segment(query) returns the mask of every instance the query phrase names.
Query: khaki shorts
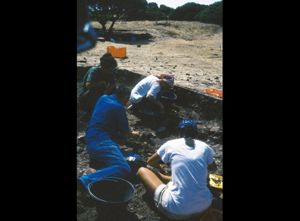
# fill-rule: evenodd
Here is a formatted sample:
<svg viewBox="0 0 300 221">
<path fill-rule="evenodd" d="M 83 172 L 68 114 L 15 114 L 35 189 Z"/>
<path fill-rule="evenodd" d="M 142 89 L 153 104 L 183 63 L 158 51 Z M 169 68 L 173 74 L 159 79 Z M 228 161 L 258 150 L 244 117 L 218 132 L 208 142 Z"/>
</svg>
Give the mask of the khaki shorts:
<svg viewBox="0 0 300 221">
<path fill-rule="evenodd" d="M 167 185 L 165 184 L 160 184 L 156 189 L 154 193 L 154 200 L 155 204 L 159 211 L 163 213 L 166 216 L 171 219 L 175 220 L 179 220 L 186 219 L 192 216 L 190 215 L 182 215 L 174 214 L 168 211 L 162 206 L 163 196 L 164 193 L 167 188 Z"/>
</svg>

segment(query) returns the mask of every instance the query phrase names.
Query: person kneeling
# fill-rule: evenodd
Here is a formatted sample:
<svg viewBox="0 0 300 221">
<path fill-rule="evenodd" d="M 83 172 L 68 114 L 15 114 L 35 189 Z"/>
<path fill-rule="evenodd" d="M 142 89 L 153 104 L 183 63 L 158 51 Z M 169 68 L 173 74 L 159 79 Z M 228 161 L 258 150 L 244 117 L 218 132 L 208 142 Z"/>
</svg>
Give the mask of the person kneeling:
<svg viewBox="0 0 300 221">
<path fill-rule="evenodd" d="M 148 160 L 148 164 L 153 167 L 160 169 L 160 161 L 171 165 L 171 172 L 172 176 L 167 176 L 157 171 L 142 167 L 138 170 L 137 174 L 149 192 L 153 196 L 155 204 L 159 211 L 161 212 L 170 219 L 181 220 L 200 215 L 207 209 L 209 208 L 212 202 L 212 195 L 207 184 L 208 170 L 208 166 L 215 164 L 213 158 L 215 154 L 214 150 L 205 143 L 195 138 L 197 134 L 197 128 L 196 123 L 192 120 L 184 120 L 179 123 L 180 133 L 182 138 L 170 140 L 163 144 Z"/>
</svg>

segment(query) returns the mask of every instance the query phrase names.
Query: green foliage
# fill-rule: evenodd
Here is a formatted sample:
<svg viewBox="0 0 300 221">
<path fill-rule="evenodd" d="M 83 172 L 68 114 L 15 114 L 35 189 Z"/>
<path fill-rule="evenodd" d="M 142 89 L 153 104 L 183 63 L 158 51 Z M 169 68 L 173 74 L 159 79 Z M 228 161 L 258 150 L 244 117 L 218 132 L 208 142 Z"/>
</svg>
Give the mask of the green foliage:
<svg viewBox="0 0 300 221">
<path fill-rule="evenodd" d="M 194 21 L 197 14 L 200 13 L 208 7 L 207 5 L 203 5 L 195 3 L 187 3 L 182 6 L 178 7 L 171 13 L 170 18 L 172 20 L 190 21 Z"/>
<path fill-rule="evenodd" d="M 148 3 L 147 8 L 152 9 L 157 9 L 158 11 L 158 7 L 157 3 L 153 2 L 149 2 L 151 3 Z"/>
<path fill-rule="evenodd" d="M 168 7 L 164 5 L 160 5 L 160 11 L 166 15 L 168 17 L 170 17 L 171 13 L 175 10 L 172 8 Z"/>
<path fill-rule="evenodd" d="M 210 5 L 209 6 L 209 7 L 204 10 L 196 15 L 195 18 L 196 20 L 207 23 L 217 24 L 222 26 L 223 24 L 223 12 L 222 1 L 218 2 L 216 2 Z"/>
<path fill-rule="evenodd" d="M 145 17 L 144 15 L 145 20 L 162 20 L 167 19 L 167 16 L 165 14 L 158 10 L 151 10 L 147 9 L 145 12 Z"/>
<path fill-rule="evenodd" d="M 160 5 L 160 9 L 157 4 L 153 2 L 151 2 L 147 4 L 145 8 L 135 12 L 134 14 L 129 14 L 128 16 L 124 17 L 127 20 L 167 20 L 170 15 L 172 11 L 174 11 L 175 10 L 171 8 L 164 5 Z"/>
<path fill-rule="evenodd" d="M 129 16 L 129 17 L 142 9 L 144 9 L 147 4 L 147 0 L 88 0 L 89 8 L 89 13 L 92 19 L 93 19 L 99 22 L 102 26 L 102 29 L 105 33 L 106 29 L 106 24 L 108 21 L 112 21 L 111 25 L 108 30 L 110 34 L 111 34 L 115 22 L 121 18 L 126 15 Z"/>
<path fill-rule="evenodd" d="M 223 14 L 222 1 L 212 4 L 208 6 L 190 2 L 183 5 L 175 9 L 168 7 L 164 5 L 160 5 L 160 7 L 154 2 L 147 3 L 147 0 L 88 0 L 89 4 L 89 10 L 91 18 L 97 21 L 102 25 L 102 30 L 107 32 L 106 25 L 108 21 L 112 21 L 112 23 L 108 30 L 110 32 L 112 31 L 114 23 L 119 19 L 130 20 L 167 20 L 165 19 L 184 21 L 198 21 L 222 25 L 222 18 Z"/>
</svg>

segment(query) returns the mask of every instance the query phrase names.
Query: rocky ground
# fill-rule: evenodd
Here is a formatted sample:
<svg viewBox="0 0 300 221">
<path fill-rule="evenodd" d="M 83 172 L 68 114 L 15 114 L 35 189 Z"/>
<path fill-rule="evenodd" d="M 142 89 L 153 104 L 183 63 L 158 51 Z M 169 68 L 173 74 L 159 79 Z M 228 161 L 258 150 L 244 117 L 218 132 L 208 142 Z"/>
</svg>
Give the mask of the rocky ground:
<svg viewBox="0 0 300 221">
<path fill-rule="evenodd" d="M 174 111 L 173 115 L 169 115 L 167 119 L 159 123 L 155 120 L 146 117 L 133 115 L 129 112 L 128 116 L 131 128 L 139 131 L 143 134 L 138 140 L 130 140 L 127 142 L 127 146 L 133 147 L 136 153 L 140 154 L 145 159 L 152 155 L 159 146 L 169 139 L 176 138 L 177 136 L 176 126 L 180 118 L 191 117 L 192 110 L 187 108 L 178 107 L 179 110 Z M 200 133 L 198 138 L 211 145 L 211 146 L 216 152 L 216 160 L 218 167 L 218 169 L 216 173 L 222 175 L 223 172 L 222 167 L 222 131 L 220 122 L 217 120 L 210 120 L 208 121 L 204 120 L 199 126 Z M 132 214 L 136 216 L 136 220 L 157 221 L 168 220 L 162 218 L 152 207 L 148 205 L 144 198 L 146 192 L 142 184 L 138 183 L 135 184 L 136 192 L 134 199 L 128 204 L 128 210 L 132 213 L 129 220 L 132 220 Z M 85 150 L 85 144 L 82 139 L 79 139 L 77 148 L 78 154 L 78 175 L 82 175 L 88 167 L 88 163 L 89 161 L 88 156 Z M 78 221 L 91 221 L 96 219 L 96 212 L 95 208 L 90 208 L 85 206 L 79 202 L 78 205 Z M 84 128 L 87 122 L 79 121 L 79 128 Z M 82 130 L 79 130 L 79 137 L 84 134 Z M 126 220 L 127 215 L 119 220 Z M 220 194 L 216 197 L 220 202 Z M 168 172 L 168 168 L 166 168 L 166 172 Z"/>
<path fill-rule="evenodd" d="M 121 72 L 116 82 L 125 83 L 131 87 L 141 78 L 147 75 L 164 71 L 173 72 L 176 77 L 177 96 L 183 98 L 170 107 L 167 115 L 162 119 L 153 118 L 128 112 L 129 126 L 134 130 L 140 131 L 141 135 L 138 139 L 128 140 L 127 146 L 133 147 L 134 151 L 146 159 L 156 151 L 158 147 L 166 141 L 177 137 L 177 131 L 176 127 L 180 119 L 187 118 L 192 118 L 199 121 L 198 128 L 200 132 L 198 138 L 209 144 L 216 151 L 216 161 L 218 168 L 216 174 L 222 175 L 223 171 L 222 136 L 223 138 L 221 101 L 210 98 L 208 102 L 196 93 L 208 87 L 222 88 L 222 31 L 219 26 L 207 25 L 199 23 L 172 22 L 168 25 L 165 21 L 157 22 L 144 22 L 121 22 L 116 25 L 117 34 L 114 36 L 116 43 L 108 42 L 99 42 L 95 48 L 78 55 L 78 67 L 87 67 L 97 64 L 99 59 L 99 54 L 104 53 L 107 45 L 127 46 L 127 58 L 118 61 Z M 155 221 L 164 221 L 168 220 L 154 209 L 147 197 L 145 188 L 136 180 L 132 180 L 136 190 L 134 197 L 125 211 L 114 212 L 99 209 L 98 214 L 96 208 L 87 206 L 78 199 L 77 206 L 77 221 L 113 220 L 132 221 L 136 220 Z M 77 132 L 78 136 L 77 149 L 77 176 L 82 175 L 89 167 L 89 159 L 85 149 L 86 145 L 83 138 L 88 119 L 83 118 L 82 113 L 78 110 L 77 121 Z M 222 221 L 222 193 L 214 191 L 215 202 L 213 208 L 217 209 L 207 215 L 202 221 Z M 125 69 L 131 77 L 130 72 L 141 74 L 140 78 L 132 78 L 125 76 Z M 78 78 L 78 88 L 81 83 L 81 78 Z M 169 168 L 165 167 L 165 172 L 169 173 Z M 201 221 L 198 219 L 191 219 L 188 221 Z M 187 87 L 190 91 L 182 90 Z"/>
</svg>

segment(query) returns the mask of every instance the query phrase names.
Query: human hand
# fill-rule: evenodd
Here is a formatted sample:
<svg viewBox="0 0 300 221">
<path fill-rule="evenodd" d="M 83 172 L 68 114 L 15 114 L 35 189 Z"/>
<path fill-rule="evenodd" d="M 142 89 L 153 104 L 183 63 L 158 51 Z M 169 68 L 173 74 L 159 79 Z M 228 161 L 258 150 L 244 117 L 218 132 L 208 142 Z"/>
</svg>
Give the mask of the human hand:
<svg viewBox="0 0 300 221">
<path fill-rule="evenodd" d="M 120 145 L 120 149 L 126 151 L 133 151 L 133 148 L 129 147 L 128 147 L 125 145 Z"/>
<path fill-rule="evenodd" d="M 96 172 L 97 171 L 93 168 L 89 168 L 85 170 L 83 174 L 84 175 L 88 175 Z"/>
<path fill-rule="evenodd" d="M 104 90 L 108 88 L 107 87 L 110 85 L 108 83 L 104 81 L 99 81 L 101 82 L 97 82 L 96 85 L 97 88 L 100 88 Z"/>
<path fill-rule="evenodd" d="M 141 135 L 139 131 L 132 131 L 131 134 L 136 137 Z"/>
</svg>

